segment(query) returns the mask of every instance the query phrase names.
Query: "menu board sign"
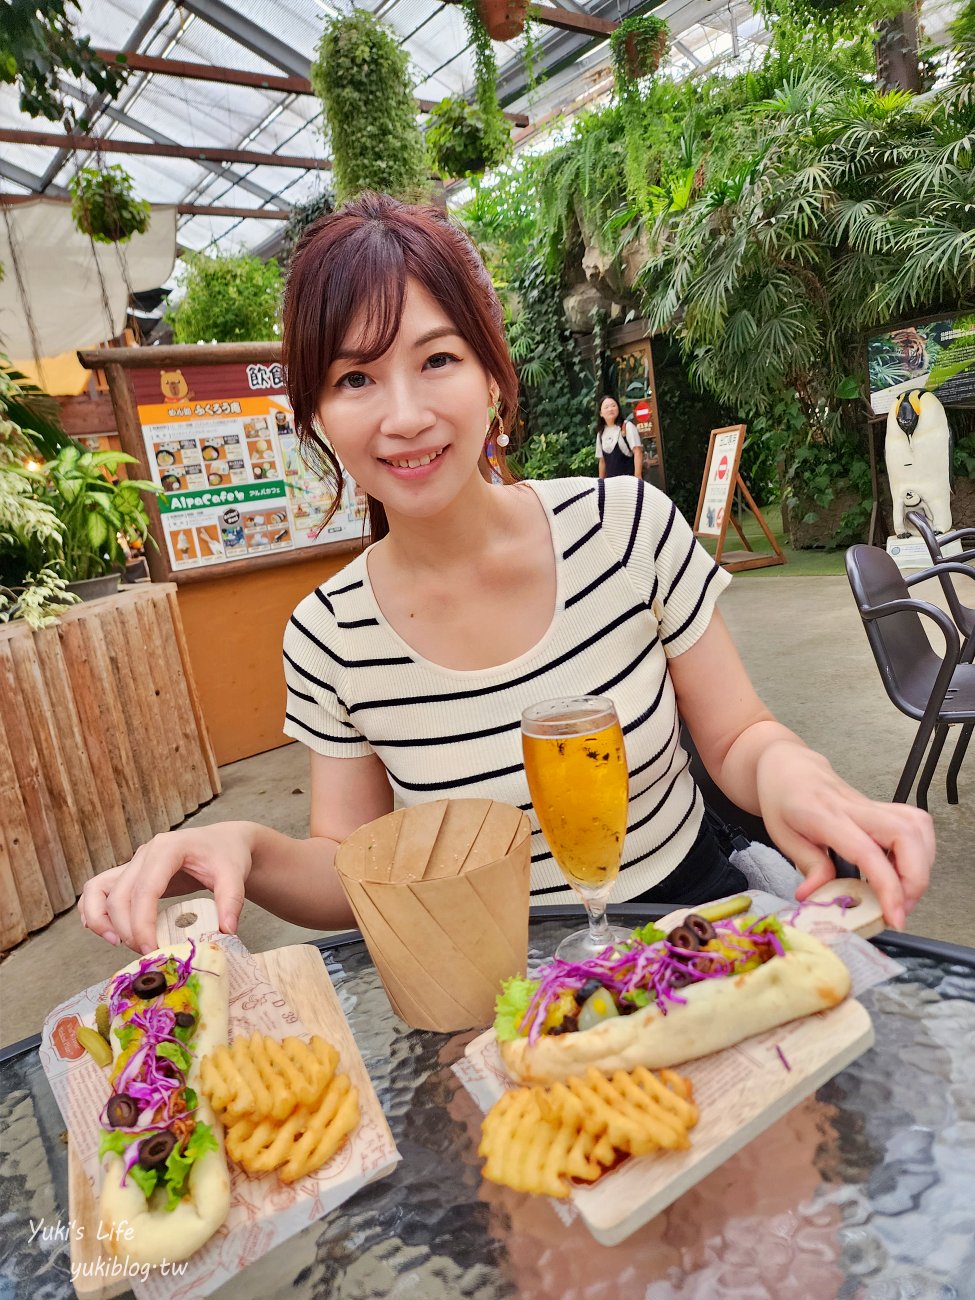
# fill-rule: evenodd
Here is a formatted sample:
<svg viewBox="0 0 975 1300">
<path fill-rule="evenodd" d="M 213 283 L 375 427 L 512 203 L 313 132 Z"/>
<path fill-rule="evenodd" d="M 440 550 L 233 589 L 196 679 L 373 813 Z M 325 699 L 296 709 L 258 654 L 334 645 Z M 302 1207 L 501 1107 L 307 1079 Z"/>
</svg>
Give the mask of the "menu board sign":
<svg viewBox="0 0 975 1300">
<path fill-rule="evenodd" d="M 733 495 L 737 484 L 738 468 L 745 431 L 743 424 L 712 431 L 711 438 L 694 531 L 698 536 L 723 537 L 727 526 Z"/>
<path fill-rule="evenodd" d="M 311 547 L 321 543 L 362 537 L 367 501 L 347 475 L 338 511 L 326 522 L 333 495 L 301 459 L 281 364 L 224 364 L 130 371 L 149 468 L 162 490 L 159 506 L 171 568 L 179 571 L 251 556 Z"/>
</svg>

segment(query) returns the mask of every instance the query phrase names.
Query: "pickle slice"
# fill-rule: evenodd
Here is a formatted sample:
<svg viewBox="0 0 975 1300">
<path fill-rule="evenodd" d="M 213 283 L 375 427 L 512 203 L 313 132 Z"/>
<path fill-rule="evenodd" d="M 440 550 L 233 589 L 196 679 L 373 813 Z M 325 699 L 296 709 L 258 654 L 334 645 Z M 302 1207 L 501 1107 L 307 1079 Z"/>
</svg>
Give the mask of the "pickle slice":
<svg viewBox="0 0 975 1300">
<path fill-rule="evenodd" d="M 111 1018 L 108 1005 L 105 1003 L 99 1003 L 96 1008 L 95 1018 L 97 1031 L 107 1043 L 110 1043 L 110 1030 Z"/>
<path fill-rule="evenodd" d="M 726 900 L 695 907 L 694 910 L 698 915 L 711 922 L 727 919 L 745 912 L 751 907 L 752 901 L 749 895 L 742 894 Z"/>
<path fill-rule="evenodd" d="M 100 1067 L 106 1067 L 111 1066 L 113 1058 L 112 1049 L 103 1037 L 95 1030 L 87 1026 L 80 1026 L 75 1033 L 79 1045 L 90 1054 Z"/>
</svg>

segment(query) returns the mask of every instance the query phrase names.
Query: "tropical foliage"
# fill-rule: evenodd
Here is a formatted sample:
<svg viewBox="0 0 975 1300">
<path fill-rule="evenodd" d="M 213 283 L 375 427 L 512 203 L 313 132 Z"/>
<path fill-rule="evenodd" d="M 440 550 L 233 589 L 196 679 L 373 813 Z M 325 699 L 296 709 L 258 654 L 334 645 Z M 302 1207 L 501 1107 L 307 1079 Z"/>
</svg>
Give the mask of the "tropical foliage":
<svg viewBox="0 0 975 1300">
<path fill-rule="evenodd" d="M 63 86 L 62 79 L 66 72 L 81 81 L 87 89 L 82 102 L 88 102 L 88 87 L 115 100 L 124 84 L 127 74 L 123 55 L 117 63 L 106 63 L 96 52 L 89 37 L 78 37 L 74 31 L 72 9 L 80 9 L 79 0 L 4 0 L 2 21 L 0 25 L 0 82 L 17 85 L 20 91 L 19 108 L 32 117 L 42 116 L 52 121 L 61 121 L 67 130 L 88 128 L 88 120 L 84 113 L 78 113 Z"/>
<path fill-rule="evenodd" d="M 175 308 L 167 307 L 166 317 L 172 326 L 176 343 L 264 341 L 275 339 L 279 333 L 278 319 L 282 292 L 282 279 L 279 264 L 273 259 L 267 262 L 248 254 L 188 254 L 181 263 L 183 294 Z"/>
<path fill-rule="evenodd" d="M 72 195 L 72 218 L 77 228 L 97 242 L 106 243 L 122 243 L 147 230 L 151 219 L 151 205 L 135 196 L 132 179 L 122 166 L 103 164 L 98 166 L 81 168 L 69 182 L 69 188 Z"/>
<path fill-rule="evenodd" d="M 407 51 L 402 47 L 392 29 L 365 10 L 355 9 L 326 23 L 310 73 L 313 88 L 321 101 L 332 151 L 336 198 L 341 202 L 364 190 L 384 191 L 406 200 L 425 198 L 429 191 L 423 142 L 416 121 L 416 109 Z"/>
<path fill-rule="evenodd" d="M 667 354 L 666 383 L 680 398 L 663 419 L 669 484 L 676 487 L 670 452 L 683 445 L 679 478 L 697 484 L 690 441 L 670 436 L 693 391 L 727 418 L 749 422 L 748 475 L 765 489 L 783 481 L 786 500 L 807 520 L 844 488 L 869 501 L 862 349 L 863 331 L 892 321 L 956 310 L 975 301 L 975 4 L 969 0 L 952 27 L 950 49 L 924 53 L 924 95 L 878 90 L 874 26 L 891 5 L 806 5 L 781 4 L 769 48 L 751 68 L 733 77 L 718 74 L 678 84 L 662 75 L 641 82 L 638 96 L 619 84 L 615 103 L 578 117 L 566 142 L 540 158 L 518 161 L 510 170 L 520 178 L 517 204 L 479 195 L 467 215 L 500 283 L 514 284 L 513 264 L 531 248 L 542 254 L 547 278 L 561 281 L 563 296 L 580 283 L 583 252 L 589 280 L 622 311 L 646 315 L 656 333 L 655 355 Z M 511 313 L 512 337 L 529 367 L 552 363 L 549 353 L 530 347 L 532 312 Z M 841 519 L 836 541 L 856 536 L 866 514 L 860 506 Z M 699 410 L 699 439 L 709 425 Z"/>
</svg>

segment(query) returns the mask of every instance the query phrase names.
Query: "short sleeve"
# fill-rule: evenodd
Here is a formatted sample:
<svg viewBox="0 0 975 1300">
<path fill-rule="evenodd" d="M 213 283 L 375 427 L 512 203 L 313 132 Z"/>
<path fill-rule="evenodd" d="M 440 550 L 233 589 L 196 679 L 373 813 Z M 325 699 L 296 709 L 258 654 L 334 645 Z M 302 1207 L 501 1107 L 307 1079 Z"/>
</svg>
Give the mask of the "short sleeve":
<svg viewBox="0 0 975 1300">
<path fill-rule="evenodd" d="M 661 643 L 668 657 L 676 657 L 692 647 L 707 628 L 717 599 L 731 581 L 730 575 L 717 564 L 694 536 L 692 528 L 673 502 L 655 487 L 630 475 L 604 482 L 603 530 L 615 553 L 619 554 L 637 591 L 657 618 Z"/>
<path fill-rule="evenodd" d="M 595 441 L 595 453 L 597 461 L 603 457 L 601 434 L 597 434 Z"/>
<path fill-rule="evenodd" d="M 636 426 L 632 421 L 627 421 L 625 425 L 626 436 L 628 444 L 632 451 L 642 446 L 642 439 Z"/>
<path fill-rule="evenodd" d="M 285 631 L 283 653 L 287 696 L 284 733 L 300 741 L 316 752 L 328 757 L 352 758 L 365 756 L 373 752 L 368 742 L 353 725 L 342 693 L 343 675 L 340 635 L 334 617 L 320 593 L 316 592 L 301 602 L 290 619 Z"/>
</svg>

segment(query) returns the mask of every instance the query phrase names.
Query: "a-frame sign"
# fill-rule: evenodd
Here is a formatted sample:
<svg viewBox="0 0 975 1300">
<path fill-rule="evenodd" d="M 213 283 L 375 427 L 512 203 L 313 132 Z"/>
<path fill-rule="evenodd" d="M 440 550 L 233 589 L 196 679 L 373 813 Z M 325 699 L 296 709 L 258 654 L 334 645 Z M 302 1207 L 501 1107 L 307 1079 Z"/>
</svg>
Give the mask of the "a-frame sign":
<svg viewBox="0 0 975 1300">
<path fill-rule="evenodd" d="M 695 536 L 717 538 L 715 560 L 730 572 L 786 563 L 785 557 L 761 512 L 740 475 L 740 460 L 745 438 L 746 425 L 740 424 L 710 431 L 710 441 L 694 527 Z M 772 549 L 772 553 L 754 552 L 733 511 L 735 491 L 740 491 L 745 504 L 757 520 Z M 736 532 L 745 550 L 725 553 L 724 549 L 729 521 Z"/>
</svg>

